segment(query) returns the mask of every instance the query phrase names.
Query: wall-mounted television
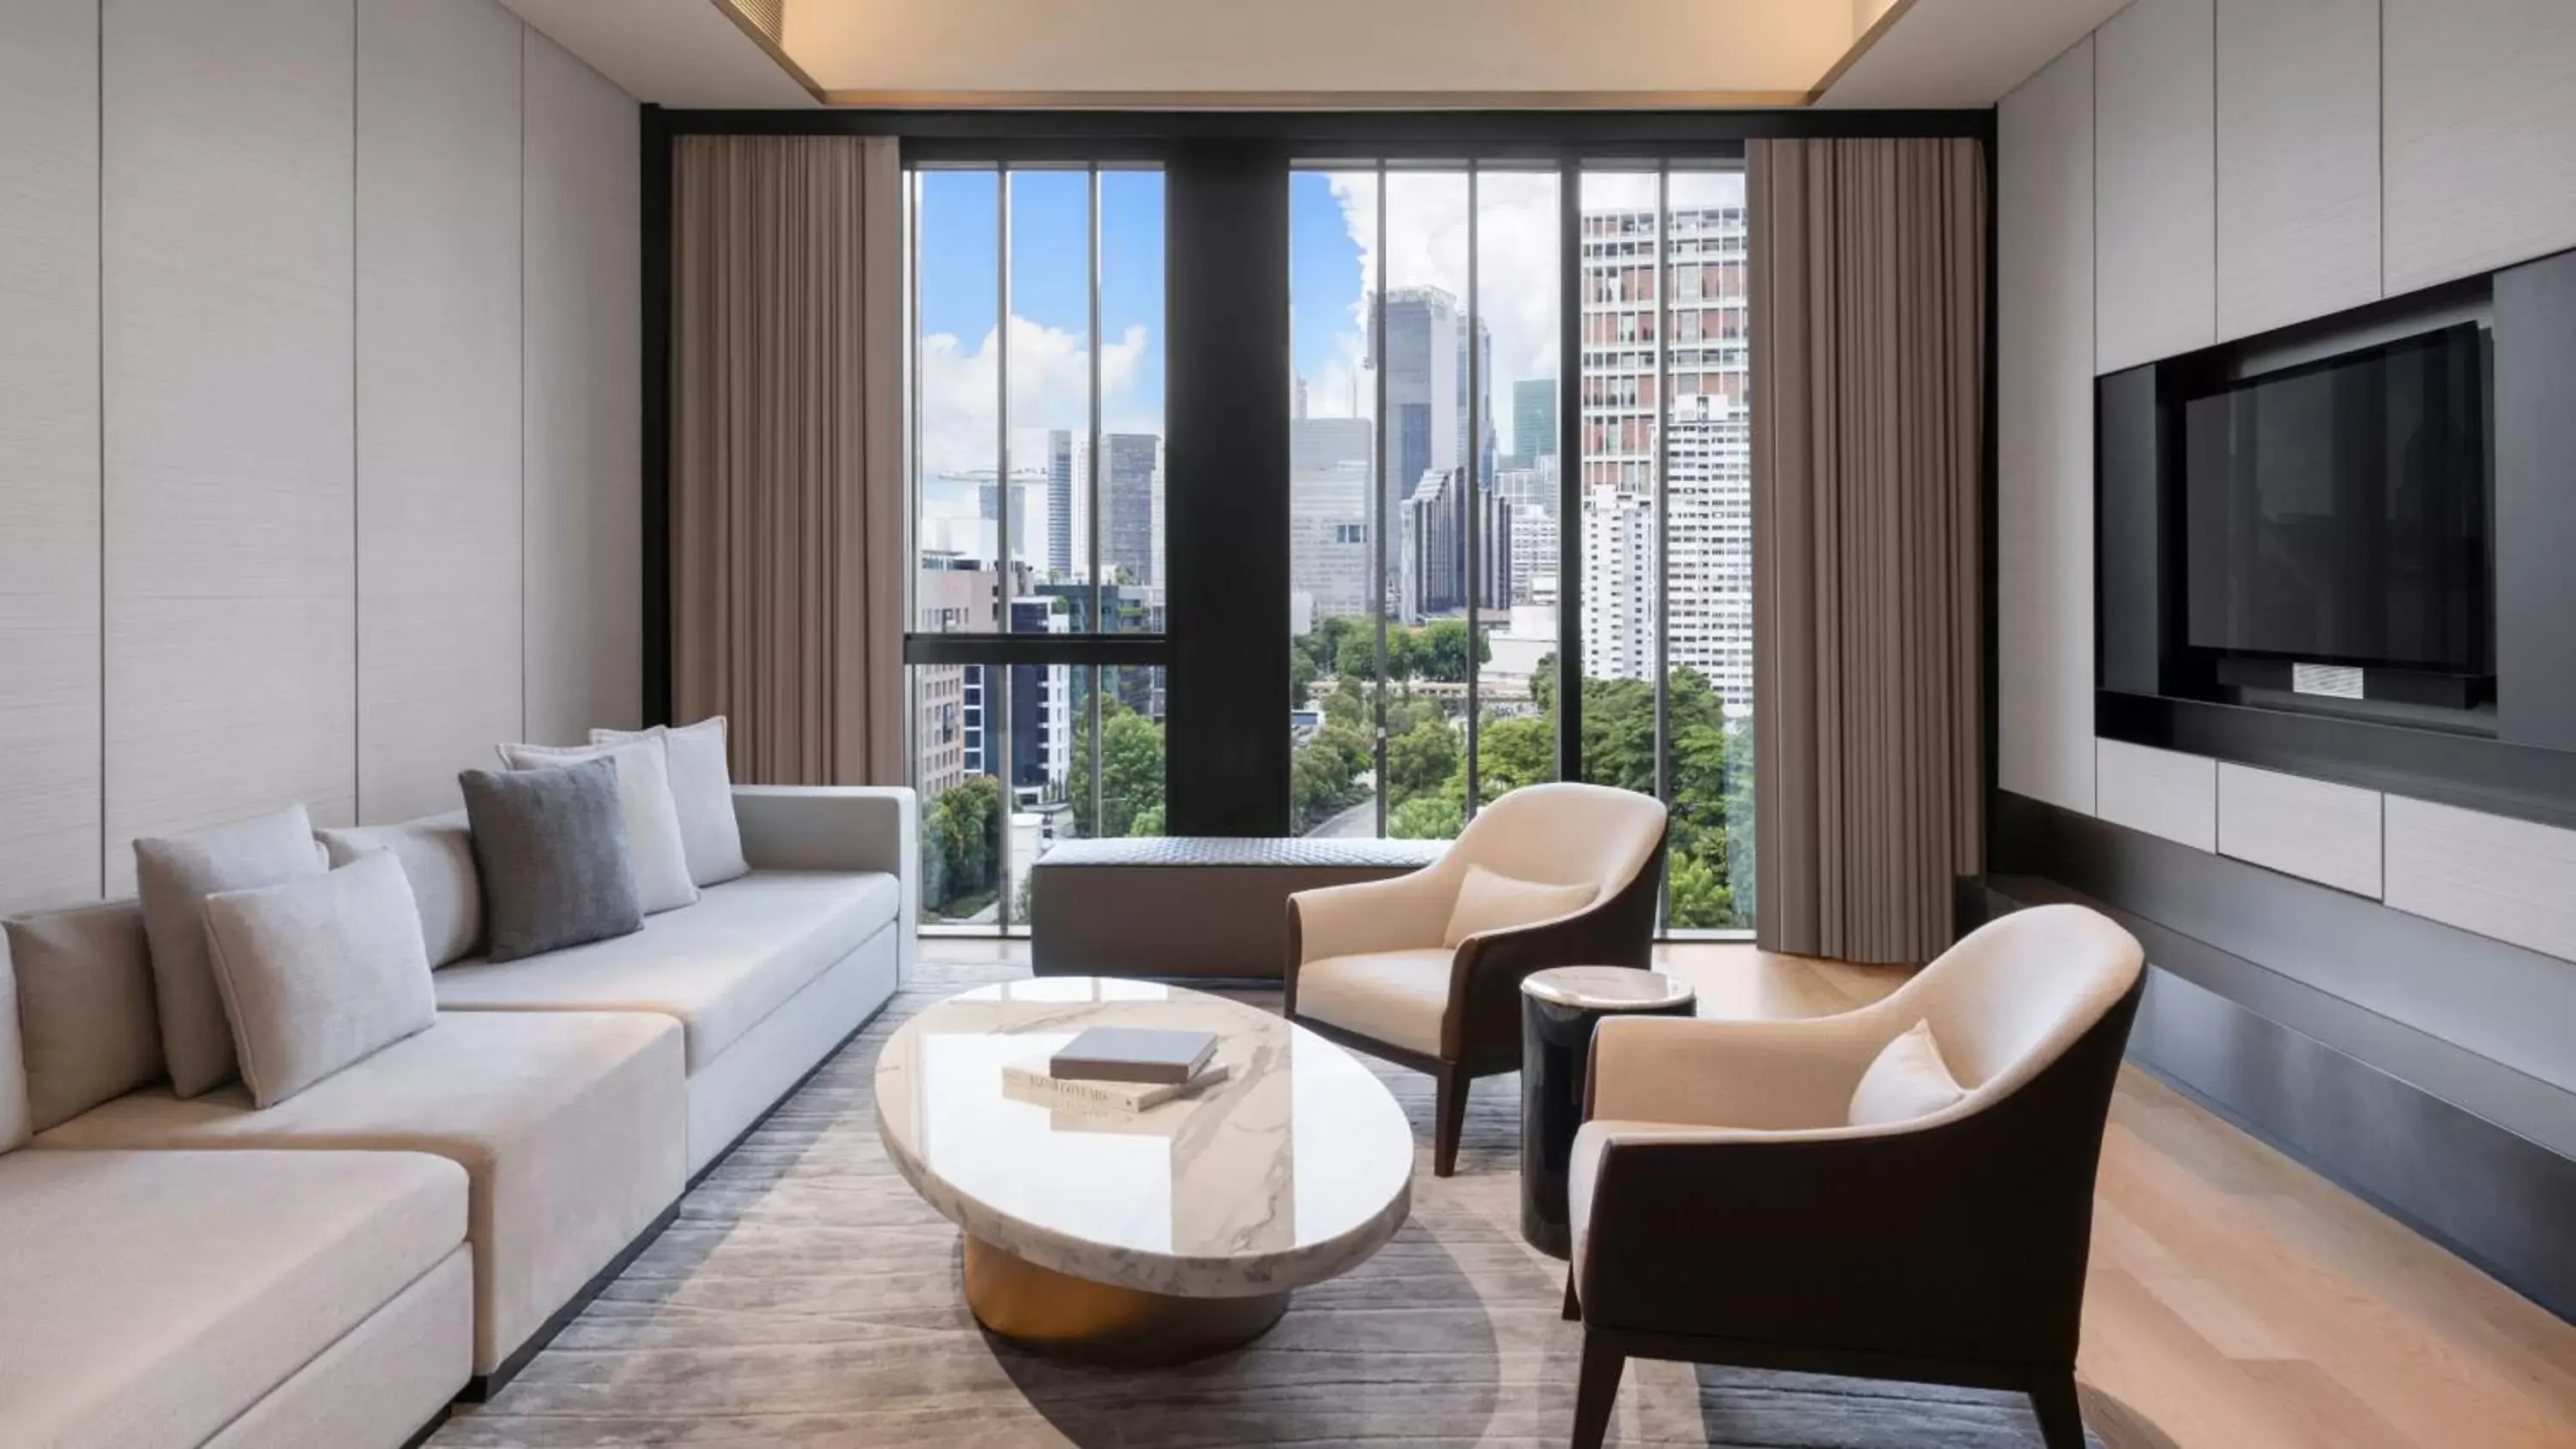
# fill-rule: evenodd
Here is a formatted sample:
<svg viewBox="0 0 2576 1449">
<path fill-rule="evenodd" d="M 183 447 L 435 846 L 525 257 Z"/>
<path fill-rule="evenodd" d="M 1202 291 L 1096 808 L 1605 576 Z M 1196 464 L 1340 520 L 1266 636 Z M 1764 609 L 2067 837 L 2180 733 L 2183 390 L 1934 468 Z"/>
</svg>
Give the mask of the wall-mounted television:
<svg viewBox="0 0 2576 1449">
<path fill-rule="evenodd" d="M 2183 402 L 2183 600 L 2189 646 L 2228 654 L 2472 676 L 2491 673 L 2486 415 L 2482 395 L 2483 349 L 2479 327 L 2467 323 L 2248 379 Z"/>
</svg>

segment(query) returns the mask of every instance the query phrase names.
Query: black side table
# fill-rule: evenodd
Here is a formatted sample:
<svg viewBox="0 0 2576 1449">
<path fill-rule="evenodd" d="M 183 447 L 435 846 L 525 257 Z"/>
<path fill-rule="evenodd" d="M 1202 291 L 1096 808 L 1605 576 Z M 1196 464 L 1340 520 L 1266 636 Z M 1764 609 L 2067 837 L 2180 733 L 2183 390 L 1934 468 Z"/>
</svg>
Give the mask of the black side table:
<svg viewBox="0 0 2576 1449">
<path fill-rule="evenodd" d="M 1675 977 L 1634 968 L 1581 966 L 1546 969 L 1532 974 L 1522 984 L 1523 1047 L 1522 1051 L 1523 1139 L 1521 1222 L 1525 1240 L 1558 1259 L 1570 1256 L 1568 1169 L 1572 1142 L 1583 1119 L 1588 1058 L 1594 1027 L 1603 1016 L 1615 1014 L 1690 1016 L 1696 1011 L 1693 987 Z"/>
</svg>

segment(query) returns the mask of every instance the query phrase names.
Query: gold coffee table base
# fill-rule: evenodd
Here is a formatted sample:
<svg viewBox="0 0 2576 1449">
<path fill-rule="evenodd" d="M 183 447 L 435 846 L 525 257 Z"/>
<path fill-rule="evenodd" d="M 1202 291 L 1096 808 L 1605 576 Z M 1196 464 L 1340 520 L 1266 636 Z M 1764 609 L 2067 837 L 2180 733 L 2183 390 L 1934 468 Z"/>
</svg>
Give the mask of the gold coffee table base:
<svg viewBox="0 0 2576 1449">
<path fill-rule="evenodd" d="M 1287 1292 L 1251 1297 L 1209 1298 L 1172 1296 L 1097 1282 L 1039 1266 L 969 1234 L 964 1236 L 963 1273 L 965 1299 L 978 1321 L 991 1332 L 1034 1351 L 1057 1356 L 1137 1366 L 1174 1365 L 1240 1346 L 1266 1332 L 1285 1313 Z"/>
</svg>

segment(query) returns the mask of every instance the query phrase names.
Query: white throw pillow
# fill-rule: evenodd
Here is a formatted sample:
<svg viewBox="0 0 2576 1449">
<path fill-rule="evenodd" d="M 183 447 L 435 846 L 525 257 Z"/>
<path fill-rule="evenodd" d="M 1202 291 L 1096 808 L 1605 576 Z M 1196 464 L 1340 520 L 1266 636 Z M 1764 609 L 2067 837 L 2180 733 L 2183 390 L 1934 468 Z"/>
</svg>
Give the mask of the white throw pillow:
<svg viewBox="0 0 2576 1449">
<path fill-rule="evenodd" d="M 315 831 L 334 870 L 351 864 L 362 855 L 379 850 L 390 851 L 400 862 L 417 904 L 428 961 L 433 969 L 476 953 L 483 938 L 482 896 L 467 814 L 460 810 L 389 825 Z"/>
<path fill-rule="evenodd" d="M 1947 1068 L 1927 1021 L 1922 1021 L 1894 1039 L 1881 1051 L 1864 1074 L 1851 1099 L 1846 1117 L 1855 1128 L 1888 1125 L 1931 1115 L 1955 1105 L 1966 1095 Z"/>
<path fill-rule="evenodd" d="M 389 851 L 373 851 L 335 872 L 274 886 L 208 895 L 204 906 L 209 957 L 232 1027 L 241 1077 L 262 1110 L 436 1022 L 436 1002 L 414 902 L 401 862 Z"/>
<path fill-rule="evenodd" d="M 627 832 L 631 867 L 642 912 L 649 914 L 694 904 L 699 895 L 690 875 L 676 803 L 670 783 L 667 746 L 662 736 L 620 744 L 566 747 L 508 744 L 497 746 L 505 767 L 514 771 L 548 768 L 603 758 L 616 762 L 620 805 Z"/>
<path fill-rule="evenodd" d="M 670 781 L 682 830 L 684 849 L 692 881 L 702 888 L 735 879 L 749 872 L 734 808 L 727 753 L 726 718 L 720 715 L 677 729 L 657 725 L 641 733 L 594 728 L 589 734 L 593 745 L 623 744 L 658 737 L 666 741 Z"/>
<path fill-rule="evenodd" d="M 1589 904 L 1597 893 L 1596 886 L 1583 883 L 1564 885 L 1528 881 L 1507 876 L 1472 864 L 1466 869 L 1443 939 L 1443 946 L 1455 947 L 1468 936 L 1517 927 L 1567 915 Z"/>
<path fill-rule="evenodd" d="M 207 952 L 204 901 L 212 893 L 255 888 L 323 874 L 327 866 L 304 807 L 300 804 L 270 814 L 170 837 L 135 840 L 139 901 L 144 914 L 165 1060 L 175 1096 L 191 1099 L 223 1085 L 236 1077 L 235 1045 Z"/>
</svg>

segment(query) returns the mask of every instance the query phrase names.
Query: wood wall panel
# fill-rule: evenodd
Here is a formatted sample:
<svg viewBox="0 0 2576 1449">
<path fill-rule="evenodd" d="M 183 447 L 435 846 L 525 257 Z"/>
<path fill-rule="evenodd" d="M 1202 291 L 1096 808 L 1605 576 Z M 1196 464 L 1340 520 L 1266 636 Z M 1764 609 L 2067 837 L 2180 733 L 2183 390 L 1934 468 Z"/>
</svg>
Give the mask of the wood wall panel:
<svg viewBox="0 0 2576 1449">
<path fill-rule="evenodd" d="M 492 745 L 522 735 L 522 644 L 520 23 L 489 0 L 360 0 L 357 16 L 357 282 L 358 816 L 372 823 L 458 807 L 457 771 L 493 765 Z"/>
<path fill-rule="evenodd" d="M 539 742 L 579 741 L 592 726 L 632 727 L 641 717 L 640 308 L 638 114 L 634 101 L 553 42 L 531 30 L 525 36 L 525 328 L 526 734 Z"/>
<path fill-rule="evenodd" d="M 353 523 L 353 17 L 351 0 L 107 0 L 103 28 L 102 189 L 105 446 L 105 850 L 110 893 L 131 888 L 134 836 L 195 827 L 302 800 L 321 824 L 351 821 L 355 794 L 355 609 Z"/>
<path fill-rule="evenodd" d="M 15 0 L 0 9 L 0 742 L 0 913 L 85 899 L 100 888 L 99 431 L 97 76 L 97 0 Z"/>
<path fill-rule="evenodd" d="M 2385 80 L 2386 290 L 2394 294 L 2576 247 L 2576 188 L 2568 174 L 2569 144 L 2576 135 L 2576 5 L 2563 0 L 2384 0 Z"/>
<path fill-rule="evenodd" d="M 2568 960 L 2576 960 L 2576 832 L 2392 795 L 2386 797 L 2386 903 L 2395 908 Z"/>
<path fill-rule="evenodd" d="M 2218 849 L 2217 765 L 2209 758 L 2140 746 L 2103 738 L 2098 743 L 2098 817 L 2104 820 L 2208 852 Z"/>
<path fill-rule="evenodd" d="M 2382 895 L 2382 797 L 2377 791 L 2222 762 L 2218 767 L 2218 850 L 2226 855 L 2373 899 Z"/>
<path fill-rule="evenodd" d="M 2216 206 L 2218 333 L 2222 339 L 2243 336 L 2367 304 L 2383 295 L 2380 259 L 2379 0 L 2218 0 L 2216 12 Z"/>
<path fill-rule="evenodd" d="M 2096 199 L 2097 309 L 2096 370 L 2107 373 L 2213 344 L 2216 328 L 2215 105 L 2214 0 L 2135 0 L 2096 32 Z"/>
<path fill-rule="evenodd" d="M 2093 176 L 2093 42 L 2087 38 L 2002 100 L 1998 116 L 1997 269 L 1998 468 L 1997 573 L 1998 782 L 2001 788 L 2089 814 L 2095 802 L 2093 453 L 2094 275 Z"/>
</svg>

